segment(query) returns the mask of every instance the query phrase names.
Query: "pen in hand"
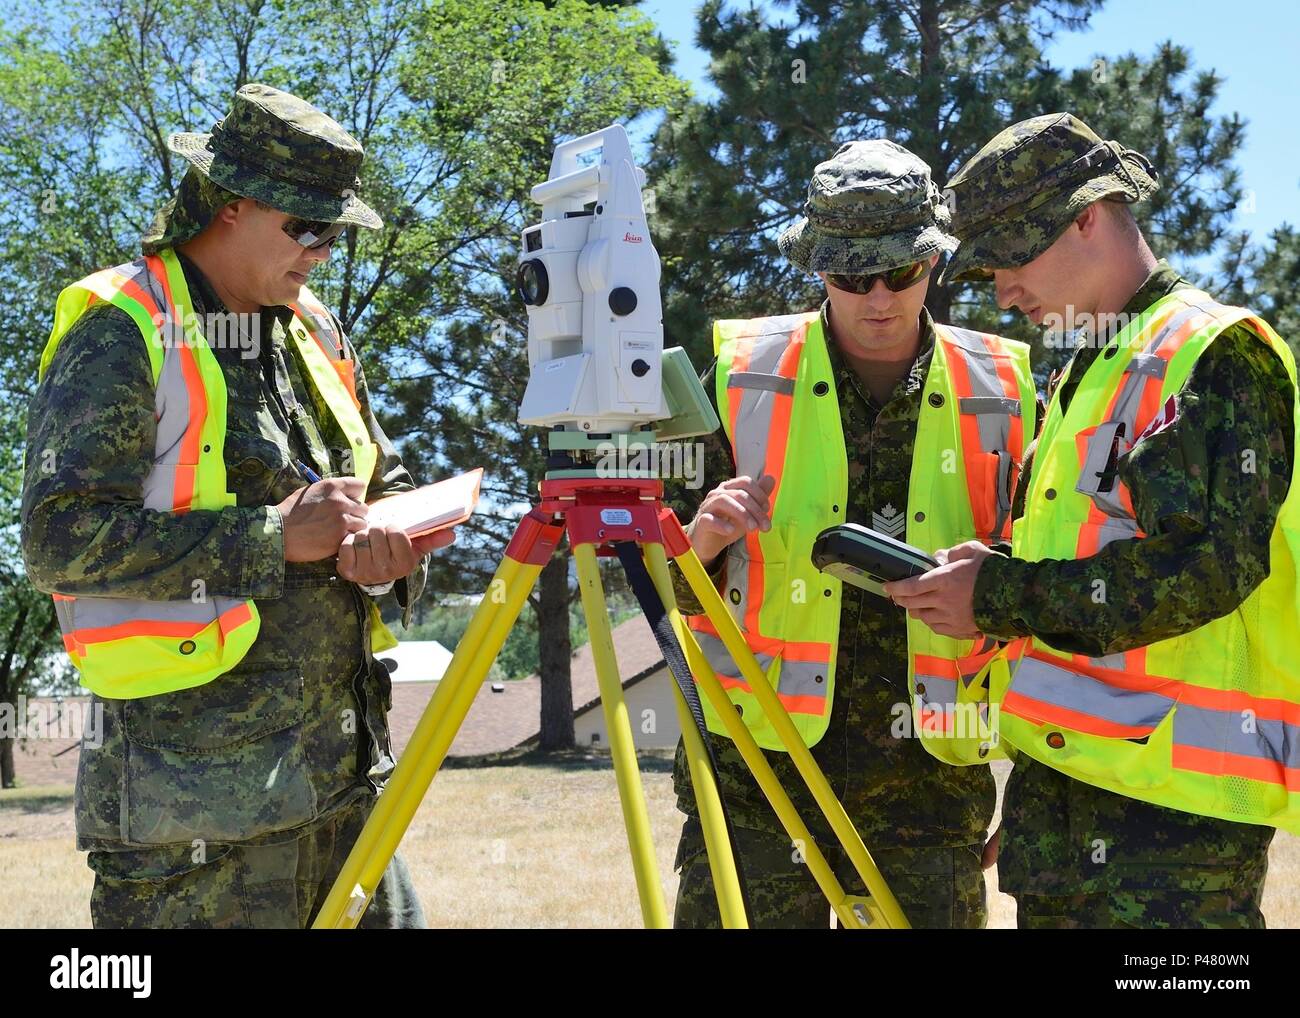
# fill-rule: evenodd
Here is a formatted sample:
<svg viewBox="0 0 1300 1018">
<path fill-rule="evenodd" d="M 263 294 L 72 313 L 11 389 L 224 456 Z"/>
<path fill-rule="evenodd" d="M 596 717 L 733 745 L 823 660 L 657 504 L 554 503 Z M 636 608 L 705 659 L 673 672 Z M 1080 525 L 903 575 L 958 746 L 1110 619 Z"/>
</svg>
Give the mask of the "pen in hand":
<svg viewBox="0 0 1300 1018">
<path fill-rule="evenodd" d="M 318 474 L 303 462 L 298 459 L 295 464 L 300 473 L 309 481 L 313 483 L 323 480 Z"/>
</svg>

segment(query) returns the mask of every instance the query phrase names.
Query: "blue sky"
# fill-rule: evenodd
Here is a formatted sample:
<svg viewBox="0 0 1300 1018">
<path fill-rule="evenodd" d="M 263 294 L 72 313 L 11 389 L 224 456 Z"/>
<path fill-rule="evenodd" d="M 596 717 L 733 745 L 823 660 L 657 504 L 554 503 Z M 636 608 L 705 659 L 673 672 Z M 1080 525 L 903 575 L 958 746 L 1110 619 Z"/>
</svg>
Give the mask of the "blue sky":
<svg viewBox="0 0 1300 1018">
<path fill-rule="evenodd" d="M 1250 230 L 1258 244 L 1280 223 L 1300 224 L 1300 132 L 1294 110 L 1300 90 L 1295 81 L 1300 45 L 1300 15 L 1295 4 L 1274 0 L 1123 0 L 1113 0 L 1091 18 L 1088 30 L 1075 33 L 1061 32 L 1045 51 L 1052 64 L 1067 69 L 1091 65 L 1095 57 L 1114 57 L 1131 51 L 1149 57 L 1159 42 L 1169 39 L 1191 50 L 1193 72 L 1212 68 L 1224 79 L 1215 112 L 1220 115 L 1235 111 L 1248 121 L 1245 142 L 1237 157 L 1248 199 L 1253 191 L 1254 210 L 1246 203 L 1236 214 L 1236 227 Z M 675 46 L 678 73 L 692 81 L 701 98 L 714 93 L 706 78 L 707 56 L 694 45 L 695 11 L 700 5 L 692 0 L 647 0 L 640 7 Z M 1142 138 L 1121 138 L 1127 146 L 1142 149 Z"/>
</svg>

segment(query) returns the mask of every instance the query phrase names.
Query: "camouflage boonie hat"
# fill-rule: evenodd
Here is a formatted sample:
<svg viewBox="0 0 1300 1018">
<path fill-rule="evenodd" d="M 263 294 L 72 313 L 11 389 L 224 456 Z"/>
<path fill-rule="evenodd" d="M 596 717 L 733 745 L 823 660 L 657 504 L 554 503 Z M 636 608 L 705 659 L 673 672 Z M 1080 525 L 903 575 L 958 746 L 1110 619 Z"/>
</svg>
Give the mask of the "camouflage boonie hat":
<svg viewBox="0 0 1300 1018">
<path fill-rule="evenodd" d="M 167 146 L 216 184 L 238 196 L 254 198 L 292 216 L 316 221 L 339 222 L 378 230 L 384 224 L 378 214 L 355 195 L 361 186 L 358 174 L 365 154 L 361 144 L 334 120 L 300 98 L 267 85 L 252 83 L 238 89 L 231 111 L 208 133 L 174 133 Z"/>
<path fill-rule="evenodd" d="M 1158 175 L 1146 157 L 1113 141 L 1104 141 L 1081 120 L 1065 112 L 1030 118 L 1001 131 L 959 170 L 944 189 L 959 246 L 942 273 L 943 283 L 983 278 L 991 269 L 1022 267 L 1048 249 L 1087 206 L 1103 198 L 1131 203 L 1146 199 L 1158 189 Z"/>
<path fill-rule="evenodd" d="M 903 266 L 952 249 L 956 243 L 945 230 L 950 217 L 926 162 L 890 140 L 847 142 L 830 159 L 817 165 L 810 183 L 803 216 L 784 231 L 777 242 L 780 250 L 795 266 L 806 272 L 861 274 Z"/>
</svg>

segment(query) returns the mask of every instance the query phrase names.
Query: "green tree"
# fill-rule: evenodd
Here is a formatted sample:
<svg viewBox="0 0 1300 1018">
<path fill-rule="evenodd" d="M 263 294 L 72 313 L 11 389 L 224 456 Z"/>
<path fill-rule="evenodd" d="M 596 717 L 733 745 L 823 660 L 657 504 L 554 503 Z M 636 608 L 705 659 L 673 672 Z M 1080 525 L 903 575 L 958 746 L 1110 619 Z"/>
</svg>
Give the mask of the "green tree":
<svg viewBox="0 0 1300 1018">
<path fill-rule="evenodd" d="M 897 141 L 924 158 L 941 184 L 1002 127 L 1045 112 L 1075 111 L 1099 131 L 1150 155 L 1165 185 L 1157 198 L 1137 209 L 1158 254 L 1173 257 L 1185 270 L 1226 242 L 1241 187 L 1232 161 L 1245 127 L 1239 116 L 1210 116 L 1221 82 L 1213 72 L 1193 73 L 1186 49 L 1164 42 L 1149 59 L 1130 53 L 1066 73 L 1049 65 L 1042 49 L 1054 32 L 1083 28 L 1099 0 L 925 0 L 846 3 L 824 0 L 779 3 L 780 21 L 755 8 L 733 9 L 711 0 L 699 11 L 697 39 L 711 57 L 709 75 L 721 94 L 710 102 L 693 102 L 680 117 L 665 121 L 656 137 L 651 179 L 658 198 L 657 239 L 664 257 L 667 291 L 666 326 L 673 339 L 707 361 L 710 320 L 806 309 L 819 301 L 820 283 L 789 266 L 775 248 L 778 231 L 800 214 L 812 168 L 847 140 L 883 137 Z M 942 288 L 932 281 L 927 304 L 936 317 L 1036 340 L 1032 325 L 997 310 L 989 286 Z M 1043 372 L 1058 355 L 1035 358 Z"/>
<path fill-rule="evenodd" d="M 1300 270 L 1300 232 L 1287 223 L 1272 231 L 1265 244 L 1252 244 L 1246 232 L 1236 233 L 1229 239 L 1219 266 L 1220 272 L 1217 278 L 1224 300 L 1250 307 L 1266 319 L 1291 346 L 1293 353 L 1300 357 Z"/>
<path fill-rule="evenodd" d="M 0 443 L 0 505 L 5 509 L 0 525 L 0 711 L 15 710 L 20 696 L 31 695 L 37 682 L 48 692 L 69 690 L 73 684 L 68 669 L 49 665 L 49 659 L 60 646 L 55 638 L 58 631 L 52 601 L 27 584 L 22 567 L 16 521 L 17 505 L 22 478 L 20 457 L 9 442 Z M 14 749 L 18 732 L 0 723 L 0 787 L 9 788 L 16 785 Z M 7 401 L 0 409 L 0 429 L 8 435 L 19 427 L 19 415 Z"/>
<path fill-rule="evenodd" d="M 362 357 L 383 425 L 424 477 L 481 464 L 488 466 L 488 512 L 435 573 L 431 593 L 466 586 L 472 566 L 501 556 L 504 530 L 532 494 L 525 479 L 533 469 L 534 436 L 480 444 L 444 410 L 513 421 L 514 407 L 495 372 L 517 372 L 517 359 L 443 372 L 424 353 L 454 347 L 468 331 L 494 328 L 511 355 L 522 348 L 521 320 L 501 279 L 511 239 L 528 216 L 527 187 L 547 174 L 553 140 L 668 103 L 683 87 L 663 70 L 667 55 L 645 18 L 620 6 L 569 1 L 512 3 L 496 0 L 214 1 L 197 5 L 175 0 L 46 0 L 10 17 L 0 32 L 0 253 L 16 286 L 0 308 L 0 330 L 9 351 L 0 370 L 0 397 L 8 408 L 22 408 L 30 394 L 58 286 L 138 254 L 138 238 L 186 168 L 165 146 L 171 131 L 208 131 L 242 83 L 261 81 L 299 94 L 335 116 L 367 149 L 363 194 L 385 219 L 384 230 L 349 233 L 313 278 L 316 291 L 338 313 Z M 568 653 L 554 654 L 569 634 L 564 562 L 542 582 L 539 636 L 550 703 L 568 695 Z M 21 416 L 0 438 L 6 463 L 20 460 L 24 442 Z M 16 530 L 16 498 L 0 504 L 0 531 Z M 27 616 L 22 632 L 39 633 L 53 631 Z M 5 587 L 0 640 L 14 599 Z M 549 741 L 563 744 L 568 715 Z"/>
<path fill-rule="evenodd" d="M 446 3 L 429 15 L 431 24 L 455 25 L 456 31 L 431 31 L 446 43 L 414 50 L 404 72 L 422 88 L 411 92 L 418 106 L 404 124 L 413 144 L 432 152 L 469 153 L 473 174 L 461 192 L 461 215 L 479 224 L 472 241 L 449 253 L 449 281 L 458 302 L 455 316 L 434 317 L 420 310 L 430 279 L 389 291 L 419 325 L 402 334 L 401 360 L 410 366 L 392 392 L 406 420 L 426 422 L 426 442 L 411 450 L 433 473 L 461 465 L 490 465 L 487 491 L 492 503 L 473 520 L 474 540 L 436 560 L 435 586 L 445 590 L 483 591 L 524 507 L 535 498 L 546 460 L 545 432 L 517 425 L 516 416 L 528 376 L 525 309 L 512 290 L 520 233 L 541 211 L 529 198 L 530 187 L 545 179 L 556 142 L 677 103 L 686 95 L 682 84 L 666 72 L 667 54 L 646 18 L 628 8 L 594 8 L 573 0 L 553 4 L 517 3 L 491 12 L 480 4 Z M 552 556 L 529 599 L 538 633 L 538 670 L 542 680 L 540 746 L 546 750 L 573 745 L 569 660 L 573 647 L 569 617 L 577 594 L 566 552 Z"/>
</svg>

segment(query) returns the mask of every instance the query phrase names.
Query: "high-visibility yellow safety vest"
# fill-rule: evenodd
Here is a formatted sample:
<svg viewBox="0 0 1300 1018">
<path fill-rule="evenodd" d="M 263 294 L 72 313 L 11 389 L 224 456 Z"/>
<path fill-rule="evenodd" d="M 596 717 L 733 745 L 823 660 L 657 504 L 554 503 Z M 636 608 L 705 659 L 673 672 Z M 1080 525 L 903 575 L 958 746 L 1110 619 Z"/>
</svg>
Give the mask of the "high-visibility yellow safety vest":
<svg viewBox="0 0 1300 1018">
<path fill-rule="evenodd" d="M 834 380 L 820 314 L 815 313 L 714 323 L 717 401 L 739 475 L 774 477 L 770 531 L 753 531 L 726 550 L 724 600 L 807 746 L 824 735 L 832 708 L 841 605 L 841 581 L 817 570 L 810 555 L 819 532 L 845 520 L 848 489 L 847 453 Z M 923 391 L 909 485 L 906 540 L 928 552 L 976 538 L 988 542 L 1007 539 L 1012 495 L 1026 437 L 1034 433 L 1036 406 L 1027 345 L 937 324 L 935 349 Z M 909 669 L 913 730 L 934 755 L 953 764 L 981 763 L 1000 754 L 989 735 L 987 689 L 973 681 L 994 653 L 994 647 L 946 638 L 909 618 Z M 757 742 L 766 749 L 784 748 L 707 616 L 688 618 L 705 654 Z M 711 732 L 726 734 L 707 700 L 703 708 Z M 881 611 L 896 610 L 881 600 Z"/>
<path fill-rule="evenodd" d="M 64 335 L 93 303 L 106 300 L 132 316 L 144 338 L 156 390 L 157 431 L 153 464 L 143 486 L 143 507 L 163 511 L 219 510 L 236 504 L 236 495 L 227 491 L 223 451 L 226 423 L 227 389 L 224 374 L 195 317 L 182 268 L 173 250 L 93 273 L 62 290 L 57 300 L 53 331 L 42 354 L 38 377 L 43 379 Z M 62 595 L 53 595 L 65 647 L 87 688 L 104 697 L 126 699 L 156 695 L 204 684 L 235 667 L 254 643 L 261 623 L 252 599 L 218 595 L 174 601 Z M 350 444 L 355 476 L 369 479 L 379 453 L 358 410 L 351 361 L 343 356 L 343 342 L 324 308 L 304 286 L 288 331 L 312 379 Z M 396 645 L 372 600 L 370 636 L 373 651 Z"/>
<path fill-rule="evenodd" d="M 1300 544 L 1300 499 L 1293 468 L 1290 487 L 1270 540 L 1270 574 L 1235 612 L 1183 635 L 1133 650 L 1098 658 L 1059 651 L 1037 638 L 1014 641 L 991 667 L 991 691 L 1002 738 L 1018 750 L 1074 778 L 1134 798 L 1193 813 L 1284 828 L 1300 834 L 1300 671 L 1295 642 L 1300 610 L 1296 557 Z M 1054 396 L 1039 441 L 1024 515 L 1014 528 L 1013 553 L 1024 560 L 1088 558 L 1114 540 L 1143 539 L 1127 487 L 1116 477 L 1115 464 L 1146 431 L 1172 419 L 1177 406 L 1170 398 L 1182 389 L 1199 357 L 1225 328 L 1240 322 L 1278 355 L 1295 387 L 1295 361 L 1285 342 L 1263 321 L 1245 309 L 1224 306 L 1198 290 L 1182 289 L 1161 298 L 1112 339 L 1083 375 L 1065 414 Z M 1300 429 L 1300 411 L 1293 392 L 1294 428 Z"/>
</svg>

